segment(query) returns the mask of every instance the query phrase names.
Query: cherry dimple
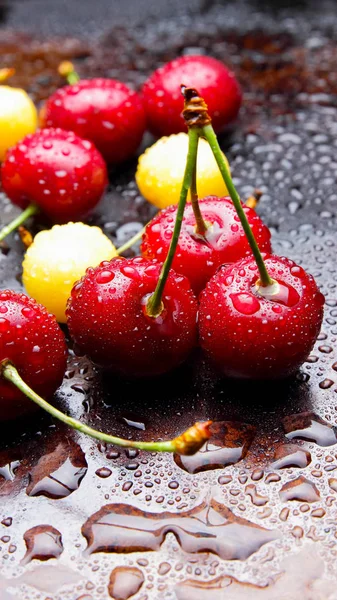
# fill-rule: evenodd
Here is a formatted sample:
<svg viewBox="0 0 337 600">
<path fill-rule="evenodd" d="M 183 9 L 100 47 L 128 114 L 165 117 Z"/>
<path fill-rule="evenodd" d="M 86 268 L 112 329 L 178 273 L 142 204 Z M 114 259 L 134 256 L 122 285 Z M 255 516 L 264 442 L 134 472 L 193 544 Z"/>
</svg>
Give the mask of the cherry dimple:
<svg viewBox="0 0 337 600">
<path fill-rule="evenodd" d="M 299 279 L 298 271 L 292 272 L 296 265 L 287 258 L 265 255 L 265 263 L 271 278 L 277 282 L 279 289 L 274 293 L 274 286 L 268 296 L 268 289 L 252 287 L 252 278 L 256 282 L 259 275 L 256 263 L 253 258 L 243 259 L 235 264 L 220 268 L 207 285 L 200 297 L 199 324 L 201 346 L 224 374 L 236 377 L 259 378 L 275 378 L 289 376 L 303 363 L 310 353 L 317 338 L 322 323 L 324 299 L 312 277 L 303 270 Z M 278 272 L 282 272 L 282 281 L 277 280 Z"/>
<path fill-rule="evenodd" d="M 250 254 L 251 251 L 240 222 L 234 230 L 232 230 L 233 221 L 237 218 L 235 209 L 230 198 L 219 198 L 215 196 L 208 196 L 200 201 L 200 208 L 204 219 L 208 226 L 205 236 L 197 234 L 194 214 L 190 203 L 186 206 L 176 253 L 173 263 L 173 267 L 177 273 L 181 273 L 187 277 L 195 293 L 199 294 L 219 266 L 234 262 Z M 142 255 L 147 258 L 160 260 L 167 254 L 174 225 L 174 221 L 177 211 L 175 205 L 163 210 L 150 222 L 145 231 L 141 247 Z M 246 214 L 261 250 L 267 252 L 271 252 L 270 232 L 253 209 L 246 207 Z"/>
<path fill-rule="evenodd" d="M 88 355 L 95 363 L 123 374 L 134 376 L 145 376 L 161 374 L 182 363 L 196 344 L 197 334 L 197 302 L 186 278 L 171 271 L 167 280 L 162 300 L 163 309 L 158 316 L 152 317 L 147 312 L 147 302 L 155 290 L 161 268 L 159 263 L 138 257 L 133 259 L 115 259 L 94 269 L 90 269 L 82 279 L 79 293 L 73 291 L 67 310 L 69 330 L 80 351 Z M 109 281 L 105 281 L 105 293 L 101 293 L 100 277 L 107 279 L 107 271 L 113 275 Z"/>
</svg>

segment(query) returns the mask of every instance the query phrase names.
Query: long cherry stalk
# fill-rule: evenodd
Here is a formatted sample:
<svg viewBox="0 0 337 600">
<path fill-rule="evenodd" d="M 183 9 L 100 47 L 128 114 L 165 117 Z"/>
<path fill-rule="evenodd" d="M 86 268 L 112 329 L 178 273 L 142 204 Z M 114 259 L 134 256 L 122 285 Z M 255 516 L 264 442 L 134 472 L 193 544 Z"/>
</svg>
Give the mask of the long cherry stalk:
<svg viewBox="0 0 337 600">
<path fill-rule="evenodd" d="M 196 453 L 210 437 L 210 432 L 209 427 L 212 421 L 198 422 L 174 439 L 166 441 L 156 441 L 150 442 L 134 441 L 121 438 L 99 431 L 67 415 L 46 401 L 30 388 L 21 377 L 15 366 L 8 361 L 4 361 L 0 366 L 0 375 L 16 387 L 27 397 L 52 416 L 74 429 L 93 438 L 103 442 L 108 443 L 127 448 L 136 448 L 142 450 L 160 452 L 175 452 L 179 454 L 190 455 Z"/>
<path fill-rule="evenodd" d="M 209 144 L 229 193 L 249 243 L 259 270 L 260 277 L 259 284 L 259 289 L 262 294 L 261 288 L 268 288 L 269 290 L 277 284 L 269 275 L 266 266 L 242 205 L 240 197 L 235 187 L 221 150 L 215 133 L 211 123 L 211 119 L 207 111 L 207 105 L 196 89 L 192 88 L 187 88 L 183 85 L 181 86 L 185 99 L 189 101 L 190 110 L 190 114 L 184 114 L 188 127 L 193 127 L 199 136 L 204 137 Z"/>
<path fill-rule="evenodd" d="M 184 176 L 182 184 L 175 222 L 173 232 L 169 249 L 158 280 L 158 283 L 154 292 L 149 299 L 146 306 L 146 311 L 148 315 L 155 318 L 159 316 L 163 310 L 162 297 L 164 289 L 174 257 L 181 229 L 182 221 L 188 193 L 192 183 L 195 166 L 199 136 L 198 130 L 194 128 L 188 130 L 189 141 L 188 152 Z"/>
</svg>

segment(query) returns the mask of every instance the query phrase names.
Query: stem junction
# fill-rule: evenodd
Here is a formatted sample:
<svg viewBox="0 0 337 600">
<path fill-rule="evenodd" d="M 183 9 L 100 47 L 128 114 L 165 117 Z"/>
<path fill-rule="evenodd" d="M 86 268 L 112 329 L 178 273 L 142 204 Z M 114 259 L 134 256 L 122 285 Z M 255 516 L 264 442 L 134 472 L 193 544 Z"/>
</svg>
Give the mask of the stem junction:
<svg viewBox="0 0 337 600">
<path fill-rule="evenodd" d="M 58 72 L 61 76 L 66 78 L 67 82 L 71 85 L 76 84 L 79 80 L 80 82 L 80 77 L 76 71 L 74 66 L 72 62 L 70 61 L 63 61 L 59 64 L 58 68 Z"/>
</svg>

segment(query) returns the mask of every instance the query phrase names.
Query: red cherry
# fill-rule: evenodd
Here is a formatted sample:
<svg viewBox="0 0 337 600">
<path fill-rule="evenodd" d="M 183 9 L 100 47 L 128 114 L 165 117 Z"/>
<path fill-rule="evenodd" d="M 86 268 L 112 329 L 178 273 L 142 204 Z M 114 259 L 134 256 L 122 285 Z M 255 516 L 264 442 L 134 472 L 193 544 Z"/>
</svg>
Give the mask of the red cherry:
<svg viewBox="0 0 337 600">
<path fill-rule="evenodd" d="M 215 272 L 219 266 L 225 263 L 232 263 L 252 253 L 250 247 L 231 199 L 226 197 L 209 196 L 199 201 L 202 215 L 209 227 L 204 239 L 195 233 L 195 219 L 191 204 L 186 205 L 177 249 L 173 263 L 173 267 L 176 272 L 185 275 L 189 280 L 193 291 L 198 295 Z M 145 258 L 162 260 L 167 254 L 170 243 L 177 210 L 177 206 L 171 206 L 160 212 L 146 227 L 141 248 L 142 254 Z M 258 244 L 262 251 L 271 252 L 270 231 L 254 210 L 243 205 L 245 212 Z"/>
<path fill-rule="evenodd" d="M 146 127 L 144 109 L 140 96 L 126 85 L 116 80 L 98 78 L 90 80 L 82 80 L 75 84 L 66 86 L 58 90 L 48 99 L 41 112 L 40 118 L 42 127 L 59 127 L 76 132 L 79 136 L 91 140 L 100 151 L 108 163 L 119 163 L 133 156 L 141 141 Z"/>
<path fill-rule="evenodd" d="M 259 278 L 259 271 L 253 258 L 244 259 L 234 264 L 220 269 L 209 282 L 200 297 L 199 325 L 201 346 L 224 374 L 230 376 L 256 379 L 285 377 L 295 372 L 308 356 L 316 340 L 322 323 L 324 298 L 318 289 L 314 279 L 289 258 L 267 255 L 264 259 L 270 277 L 277 281 L 279 285 L 278 293 L 269 298 L 261 296 L 256 290 L 255 285 Z"/>
<path fill-rule="evenodd" d="M 45 397 L 51 397 L 62 381 L 66 367 L 67 348 L 63 332 L 58 325 L 54 316 L 49 313 L 44 307 L 26 296 L 9 290 L 0 291 L 0 366 L 3 360 L 8 360 L 15 365 L 24 381 L 39 394 Z M 28 399 L 13 385 L 0 377 L 0 421 L 14 418 L 37 409 L 36 405 Z"/>
<path fill-rule="evenodd" d="M 214 129 L 219 132 L 223 127 L 236 118 L 241 104 L 242 97 L 239 85 L 233 73 L 221 62 L 211 57 L 199 55 L 181 56 L 156 70 L 144 84 L 142 91 L 148 127 L 153 134 L 158 136 L 175 134 L 186 130 L 186 125 L 181 115 L 184 105 L 184 101 L 180 91 L 181 84 L 198 89 L 199 95 L 203 97 L 208 107 L 208 112 L 212 119 Z"/>
<path fill-rule="evenodd" d="M 82 139 L 72 132 L 64 131 L 60 129 L 46 129 L 27 136 L 9 151 L 2 166 L 1 173 L 3 189 L 13 203 L 25 209 L 29 204 L 34 203 L 53 221 L 61 223 L 79 219 L 95 206 L 101 198 L 107 183 L 107 172 L 105 163 L 101 155 L 91 142 Z"/>
<path fill-rule="evenodd" d="M 67 311 L 69 330 L 80 350 L 87 355 L 97 364 L 128 375 L 137 376 L 157 375 L 168 371 L 183 362 L 196 344 L 197 330 L 197 302 L 186 278 L 170 271 L 165 287 L 162 299 L 164 310 L 157 319 L 146 315 L 146 302 L 155 289 L 161 269 L 161 264 L 138 257 L 130 260 L 119 258 L 102 262 L 100 266 L 94 269 L 88 269 L 86 275 L 74 286 Z"/>
</svg>

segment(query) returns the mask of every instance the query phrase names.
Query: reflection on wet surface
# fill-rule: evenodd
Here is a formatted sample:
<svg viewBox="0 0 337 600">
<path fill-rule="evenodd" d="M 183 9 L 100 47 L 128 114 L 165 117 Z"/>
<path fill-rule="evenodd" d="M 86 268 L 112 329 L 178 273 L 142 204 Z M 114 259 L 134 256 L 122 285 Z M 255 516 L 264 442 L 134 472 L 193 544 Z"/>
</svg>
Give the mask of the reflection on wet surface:
<svg viewBox="0 0 337 600">
<path fill-rule="evenodd" d="M 263 545 L 279 537 L 279 533 L 275 531 L 268 531 L 234 515 L 227 507 L 213 499 L 205 502 L 190 511 L 182 512 L 178 515 L 166 512 L 154 513 L 143 511 L 129 505 L 107 505 L 91 517 L 82 527 L 82 532 L 88 543 L 88 552 L 106 551 L 113 552 L 129 552 L 159 550 L 167 534 L 173 532 L 183 551 L 192 553 L 201 552 L 211 552 L 226 560 L 243 560 L 259 549 Z"/>
</svg>

